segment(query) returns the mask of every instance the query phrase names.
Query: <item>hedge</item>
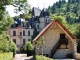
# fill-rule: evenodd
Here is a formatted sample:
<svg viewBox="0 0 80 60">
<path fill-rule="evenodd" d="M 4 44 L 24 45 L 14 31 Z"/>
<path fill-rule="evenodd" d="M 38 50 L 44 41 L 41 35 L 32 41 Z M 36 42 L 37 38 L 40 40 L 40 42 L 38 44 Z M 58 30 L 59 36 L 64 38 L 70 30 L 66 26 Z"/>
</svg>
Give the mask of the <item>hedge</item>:
<svg viewBox="0 0 80 60">
<path fill-rule="evenodd" d="M 11 52 L 7 52 L 5 53 L 0 53 L 0 60 L 11 60 L 13 57 L 13 53 Z"/>
</svg>

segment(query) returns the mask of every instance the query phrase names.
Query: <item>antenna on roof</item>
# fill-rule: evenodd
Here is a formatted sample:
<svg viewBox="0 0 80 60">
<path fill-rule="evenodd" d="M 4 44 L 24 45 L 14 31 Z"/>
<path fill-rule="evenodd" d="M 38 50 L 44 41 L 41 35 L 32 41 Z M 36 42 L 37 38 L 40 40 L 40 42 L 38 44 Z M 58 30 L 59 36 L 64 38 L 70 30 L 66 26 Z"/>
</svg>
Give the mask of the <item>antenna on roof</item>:
<svg viewBox="0 0 80 60">
<path fill-rule="evenodd" d="M 39 1 L 38 3 L 38 9 L 39 7 Z"/>
<path fill-rule="evenodd" d="M 43 4 L 43 9 L 44 7 L 44 2 Z"/>
<path fill-rule="evenodd" d="M 46 2 L 45 4 L 45 9 L 46 7 Z"/>
</svg>

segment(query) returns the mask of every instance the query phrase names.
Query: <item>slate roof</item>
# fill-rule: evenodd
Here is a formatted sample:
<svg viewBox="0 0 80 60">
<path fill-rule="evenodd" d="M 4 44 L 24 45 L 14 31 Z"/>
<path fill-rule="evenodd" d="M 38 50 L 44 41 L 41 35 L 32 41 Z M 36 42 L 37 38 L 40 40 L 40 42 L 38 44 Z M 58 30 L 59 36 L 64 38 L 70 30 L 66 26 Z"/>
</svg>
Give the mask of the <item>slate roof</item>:
<svg viewBox="0 0 80 60">
<path fill-rule="evenodd" d="M 10 26 L 12 27 L 10 28 L 15 28 L 19 26 L 17 25 L 22 25 L 23 28 L 24 26 L 25 25 L 27 29 L 28 28 L 29 28 L 30 25 L 32 27 L 30 28 L 35 28 L 35 26 L 36 28 L 35 23 L 40 23 L 39 18 L 42 17 L 49 16 L 49 12 L 46 11 L 46 9 L 43 9 L 42 12 L 39 8 L 33 7 L 32 12 L 32 18 L 25 18 L 26 25 L 23 23 L 23 18 L 22 20 L 23 16 L 24 15 L 20 14 L 20 18 L 14 18 L 14 24 Z"/>
<path fill-rule="evenodd" d="M 33 7 L 32 11 L 32 15 L 35 16 L 40 16 L 41 10 L 39 8 Z"/>
</svg>

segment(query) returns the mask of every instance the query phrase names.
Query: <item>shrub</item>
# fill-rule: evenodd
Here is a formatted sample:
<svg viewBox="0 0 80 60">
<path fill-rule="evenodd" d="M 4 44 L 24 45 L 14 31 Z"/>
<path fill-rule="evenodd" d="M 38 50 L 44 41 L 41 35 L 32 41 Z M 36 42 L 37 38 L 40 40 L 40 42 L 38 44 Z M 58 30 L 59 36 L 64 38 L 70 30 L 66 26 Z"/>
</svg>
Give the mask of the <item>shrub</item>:
<svg viewBox="0 0 80 60">
<path fill-rule="evenodd" d="M 0 52 L 7 52 L 16 51 L 17 49 L 17 48 L 15 44 L 11 39 L 9 35 L 3 34 L 1 35 L 0 36 Z"/>
<path fill-rule="evenodd" d="M 27 53 L 25 49 L 23 48 L 25 47 L 20 47 L 20 53 Z"/>
<path fill-rule="evenodd" d="M 33 55 L 33 51 L 34 49 L 32 44 L 30 43 L 32 42 L 27 42 L 25 46 L 25 50 L 27 51 L 27 55 L 29 56 Z"/>
<path fill-rule="evenodd" d="M 37 54 L 36 59 L 37 60 L 54 60 L 52 59 L 51 58 L 40 55 L 39 57 Z"/>
<path fill-rule="evenodd" d="M 13 57 L 13 53 L 11 52 L 7 52 L 5 53 L 0 53 L 0 60 L 11 60 Z"/>
</svg>

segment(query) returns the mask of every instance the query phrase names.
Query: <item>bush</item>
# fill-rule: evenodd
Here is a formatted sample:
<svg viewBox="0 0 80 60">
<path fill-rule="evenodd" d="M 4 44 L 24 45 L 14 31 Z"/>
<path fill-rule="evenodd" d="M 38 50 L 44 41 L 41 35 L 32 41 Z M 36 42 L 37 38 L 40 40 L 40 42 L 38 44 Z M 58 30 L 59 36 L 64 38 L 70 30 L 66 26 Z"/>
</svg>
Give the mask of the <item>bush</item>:
<svg viewBox="0 0 80 60">
<path fill-rule="evenodd" d="M 25 46 L 25 50 L 27 51 L 27 55 L 29 56 L 33 55 L 33 51 L 34 49 L 32 44 L 30 43 L 32 42 L 27 42 Z"/>
<path fill-rule="evenodd" d="M 20 53 L 27 53 L 25 49 L 23 48 L 25 47 L 20 47 Z"/>
<path fill-rule="evenodd" d="M 1 35 L 0 36 L 0 52 L 10 52 L 18 50 L 17 49 L 16 45 L 15 44 L 11 39 L 9 35 L 3 34 Z"/>
<path fill-rule="evenodd" d="M 11 52 L 7 52 L 5 53 L 0 53 L 0 60 L 9 60 L 13 59 L 13 53 Z"/>
<path fill-rule="evenodd" d="M 53 59 L 40 55 L 39 57 L 37 54 L 36 59 L 37 60 L 53 60 Z"/>
</svg>

